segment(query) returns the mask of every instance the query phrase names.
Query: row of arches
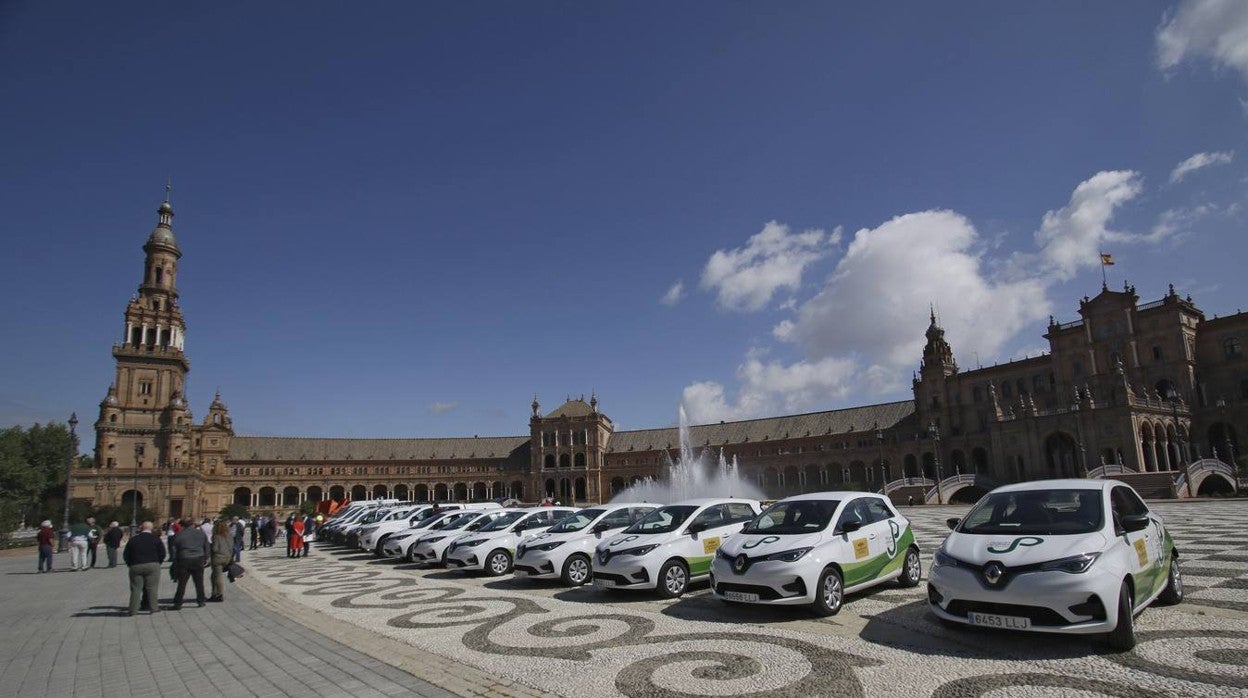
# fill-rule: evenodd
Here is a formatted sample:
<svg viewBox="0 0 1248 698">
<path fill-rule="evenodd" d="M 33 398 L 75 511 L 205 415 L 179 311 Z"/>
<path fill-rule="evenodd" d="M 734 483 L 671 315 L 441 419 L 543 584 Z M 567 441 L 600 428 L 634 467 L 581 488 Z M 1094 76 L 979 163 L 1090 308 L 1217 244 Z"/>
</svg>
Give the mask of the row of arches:
<svg viewBox="0 0 1248 698">
<path fill-rule="evenodd" d="M 574 468 L 585 468 L 587 464 L 586 454 L 582 452 L 572 454 L 565 453 L 559 454 L 557 458 L 555 454 L 545 454 L 543 461 L 543 467 L 547 469 L 576 467 Z"/>
<path fill-rule="evenodd" d="M 388 498 L 419 501 L 486 501 L 501 497 L 523 499 L 525 492 L 524 482 L 518 481 L 507 483 L 502 481 L 484 482 L 479 481 L 474 483 L 396 484 L 376 484 L 370 488 L 360 483 L 351 487 L 336 485 L 326 488 L 314 485 L 302 488 L 292 485 L 283 487 L 265 486 L 253 490 L 247 487 L 235 488 L 232 499 L 234 504 L 249 507 L 297 506 L 308 501 L 330 501 L 341 502 L 349 499 L 353 501 Z"/>
</svg>

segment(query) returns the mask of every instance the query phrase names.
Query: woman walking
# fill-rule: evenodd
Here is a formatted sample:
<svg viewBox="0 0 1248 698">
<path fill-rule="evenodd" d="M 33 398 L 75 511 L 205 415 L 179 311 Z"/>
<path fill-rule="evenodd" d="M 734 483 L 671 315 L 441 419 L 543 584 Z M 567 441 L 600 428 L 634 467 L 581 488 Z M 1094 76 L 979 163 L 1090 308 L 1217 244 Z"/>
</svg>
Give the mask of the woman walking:
<svg viewBox="0 0 1248 698">
<path fill-rule="evenodd" d="M 305 530 L 304 524 L 302 519 L 296 515 L 293 515 L 289 525 L 288 557 L 300 557 L 304 546 L 303 537 Z"/>
<path fill-rule="evenodd" d="M 226 568 L 231 562 L 233 558 L 233 536 L 229 527 L 224 520 L 218 520 L 213 527 L 211 545 L 211 596 L 207 601 L 216 602 L 222 602 L 224 589 L 223 574 Z"/>
</svg>

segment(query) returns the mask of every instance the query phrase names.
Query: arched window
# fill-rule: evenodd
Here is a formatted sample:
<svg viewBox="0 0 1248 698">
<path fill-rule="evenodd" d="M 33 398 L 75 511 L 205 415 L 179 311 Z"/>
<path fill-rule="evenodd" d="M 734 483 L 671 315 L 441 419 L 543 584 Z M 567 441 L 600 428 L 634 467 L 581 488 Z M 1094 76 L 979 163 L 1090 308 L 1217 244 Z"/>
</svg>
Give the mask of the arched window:
<svg viewBox="0 0 1248 698">
<path fill-rule="evenodd" d="M 1236 337 L 1228 337 L 1223 342 L 1224 355 L 1228 358 L 1241 356 L 1241 347 L 1239 339 Z"/>
<path fill-rule="evenodd" d="M 544 457 L 543 466 L 546 468 L 554 468 L 556 465 L 556 458 L 554 454 L 546 454 Z"/>
<path fill-rule="evenodd" d="M 568 468 L 571 464 L 571 460 L 569 454 L 565 453 L 559 455 L 559 466 L 562 468 Z"/>
<path fill-rule="evenodd" d="M 581 468 L 586 468 L 586 457 L 585 453 L 579 452 L 575 454 L 574 461 L 574 467 Z"/>
</svg>

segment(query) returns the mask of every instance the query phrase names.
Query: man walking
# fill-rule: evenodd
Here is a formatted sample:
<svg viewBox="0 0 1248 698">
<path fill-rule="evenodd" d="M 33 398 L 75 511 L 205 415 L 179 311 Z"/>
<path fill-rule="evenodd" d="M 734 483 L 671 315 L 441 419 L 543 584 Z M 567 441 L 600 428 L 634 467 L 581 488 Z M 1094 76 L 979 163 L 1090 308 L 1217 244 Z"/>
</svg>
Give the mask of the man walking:
<svg viewBox="0 0 1248 698">
<path fill-rule="evenodd" d="M 173 549 L 170 553 L 178 568 L 178 579 L 173 609 L 180 611 L 188 579 L 194 582 L 196 593 L 196 600 L 199 607 L 205 606 L 205 596 L 203 572 L 210 559 L 211 553 L 209 541 L 201 529 L 187 520 L 173 540 Z"/>
<path fill-rule="evenodd" d="M 244 545 L 244 526 L 237 516 L 234 516 L 230 525 L 229 530 L 232 537 L 232 550 L 234 562 L 241 562 L 241 555 Z"/>
<path fill-rule="evenodd" d="M 79 522 L 71 525 L 69 529 L 71 562 L 71 567 L 74 571 L 87 570 L 88 542 L 91 528 L 87 523 Z"/>
<path fill-rule="evenodd" d="M 153 524 L 150 520 L 142 523 L 140 532 L 129 539 L 123 552 L 123 559 L 129 569 L 130 589 L 130 598 L 126 616 L 133 616 L 138 611 L 141 599 L 146 596 L 148 603 L 148 610 L 152 613 L 158 612 L 158 592 L 160 572 L 160 566 L 165 557 L 165 548 L 159 536 L 153 532 Z M 115 530 L 120 531 L 118 527 L 109 531 Z"/>
<path fill-rule="evenodd" d="M 91 569 L 96 567 L 98 546 L 102 538 L 103 532 L 97 524 L 94 517 L 87 517 L 86 522 L 90 528 L 88 535 L 88 549 L 90 564 Z"/>
<path fill-rule="evenodd" d="M 260 517 L 253 516 L 249 524 L 249 530 L 250 534 L 249 543 L 250 541 L 249 550 L 256 550 L 258 546 L 258 530 Z"/>
<path fill-rule="evenodd" d="M 38 573 L 51 572 L 52 568 L 54 547 L 54 542 L 56 538 L 56 533 L 53 528 L 50 520 L 44 520 L 37 534 L 38 552 Z"/>
<path fill-rule="evenodd" d="M 123 537 L 123 533 L 117 521 L 112 521 L 103 536 L 103 540 L 106 550 L 108 561 L 108 567 L 113 568 L 117 567 L 118 551 Z"/>
</svg>

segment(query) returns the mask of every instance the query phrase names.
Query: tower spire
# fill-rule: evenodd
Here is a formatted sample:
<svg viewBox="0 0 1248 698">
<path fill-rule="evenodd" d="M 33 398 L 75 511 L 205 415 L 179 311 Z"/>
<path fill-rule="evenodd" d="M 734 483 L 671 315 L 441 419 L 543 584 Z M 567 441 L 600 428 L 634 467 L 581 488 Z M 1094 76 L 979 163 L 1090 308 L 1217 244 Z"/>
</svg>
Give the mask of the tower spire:
<svg viewBox="0 0 1248 698">
<path fill-rule="evenodd" d="M 165 193 L 164 204 L 170 204 L 171 181 L 171 177 L 167 177 L 165 188 Z"/>
</svg>

